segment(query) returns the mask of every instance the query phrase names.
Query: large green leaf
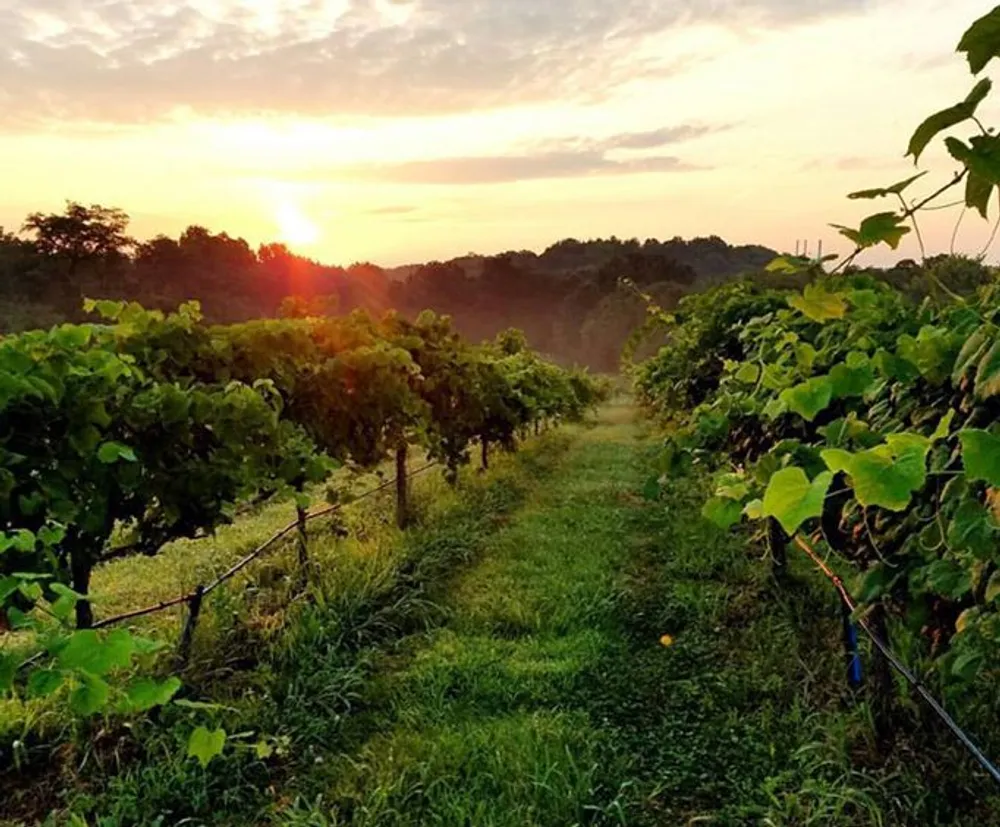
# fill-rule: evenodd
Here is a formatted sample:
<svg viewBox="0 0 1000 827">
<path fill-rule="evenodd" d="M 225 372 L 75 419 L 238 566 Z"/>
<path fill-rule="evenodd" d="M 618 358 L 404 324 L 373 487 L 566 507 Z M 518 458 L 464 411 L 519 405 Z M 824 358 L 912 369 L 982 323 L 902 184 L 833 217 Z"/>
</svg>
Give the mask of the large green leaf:
<svg viewBox="0 0 1000 827">
<path fill-rule="evenodd" d="M 998 527 L 991 511 L 974 499 L 967 499 L 958 506 L 948 524 L 946 536 L 948 547 L 953 551 L 963 551 L 970 552 L 981 561 L 990 561 L 995 555 L 998 536 L 997 531 Z"/>
<path fill-rule="evenodd" d="M 861 352 L 853 351 L 847 355 L 845 362 L 834 366 L 831 370 L 829 375 L 831 380 L 834 399 L 863 396 L 876 380 L 874 368 L 867 354 Z"/>
<path fill-rule="evenodd" d="M 80 683 L 70 696 L 70 706 L 73 711 L 82 716 L 88 716 L 100 711 L 106 707 L 110 694 L 110 688 L 107 683 L 95 675 L 88 673 L 80 673 Z"/>
<path fill-rule="evenodd" d="M 847 199 L 871 199 L 893 195 L 899 195 L 913 183 L 928 173 L 925 171 L 885 188 L 876 188 L 858 191 L 848 194 Z"/>
<path fill-rule="evenodd" d="M 830 377 L 824 376 L 812 378 L 781 393 L 779 399 L 790 410 L 798 414 L 808 421 L 812 421 L 816 416 L 830 405 L 833 397 L 833 383 Z"/>
<path fill-rule="evenodd" d="M 857 500 L 862 506 L 878 506 L 894 511 L 903 511 L 909 506 L 913 493 L 923 488 L 927 479 L 926 461 L 931 445 L 931 440 L 918 434 L 902 433 L 889 435 L 886 444 L 854 454 L 840 449 L 829 449 L 822 452 L 823 459 L 832 472 L 845 471 L 848 475 Z"/>
<path fill-rule="evenodd" d="M 981 652 L 971 651 L 962 653 L 955 658 L 951 665 L 951 672 L 957 678 L 964 681 L 971 681 L 976 675 L 985 661 L 985 655 Z"/>
<path fill-rule="evenodd" d="M 988 218 L 988 207 L 990 198 L 996 183 L 974 172 L 970 172 L 967 176 L 965 198 L 966 205 L 977 210 L 984 219 Z"/>
<path fill-rule="evenodd" d="M 137 462 L 137 457 L 132 448 L 117 442 L 108 442 L 101 444 L 97 451 L 97 456 L 99 461 L 104 464 L 112 464 L 121 459 L 130 462 Z"/>
<path fill-rule="evenodd" d="M 910 232 L 910 228 L 902 223 L 906 218 L 893 212 L 884 212 L 871 215 L 863 219 L 858 229 L 851 228 L 836 224 L 830 224 L 862 250 L 884 243 L 893 249 L 897 248 L 903 236 Z"/>
<path fill-rule="evenodd" d="M 983 79 L 975 85 L 965 100 L 960 103 L 931 115 L 918 126 L 910 140 L 906 155 L 912 155 L 915 163 L 931 140 L 940 133 L 973 117 L 978 106 L 990 91 L 991 85 L 989 79 Z"/>
<path fill-rule="evenodd" d="M 756 363 L 747 362 L 742 364 L 738 370 L 734 374 L 734 378 L 738 381 L 744 384 L 755 384 L 758 380 L 760 376 L 760 368 Z"/>
<path fill-rule="evenodd" d="M 951 331 L 943 327 L 930 325 L 924 325 L 915 337 L 909 334 L 903 334 L 898 339 L 899 356 L 917 366 L 922 377 L 935 384 L 941 384 L 947 380 L 952 372 L 957 344 Z"/>
<path fill-rule="evenodd" d="M 981 358 L 977 367 L 974 386 L 975 396 L 983 400 L 1000 394 L 1000 341 L 994 341 L 993 343 Z"/>
<path fill-rule="evenodd" d="M 79 670 L 95 675 L 104 675 L 115 669 L 128 666 L 134 649 L 134 643 L 128 630 L 118 629 L 102 638 L 96 630 L 82 630 L 74 632 L 55 652 L 57 662 L 62 669 Z"/>
<path fill-rule="evenodd" d="M 736 500 L 717 496 L 709 499 L 703 507 L 701 515 L 722 529 L 727 529 L 740 521 L 743 510 L 742 503 Z"/>
<path fill-rule="evenodd" d="M 984 430 L 970 429 L 965 429 L 958 432 L 962 447 L 963 462 L 967 478 L 971 481 L 984 481 L 993 486 L 1000 487 L 1000 438 Z"/>
<path fill-rule="evenodd" d="M 28 694 L 32 697 L 45 697 L 57 691 L 62 685 L 64 681 L 65 675 L 62 671 L 50 669 L 38 669 L 32 672 L 28 680 Z"/>
<path fill-rule="evenodd" d="M 898 355 L 881 348 L 872 359 L 873 364 L 880 373 L 886 378 L 903 382 L 911 382 L 920 376 L 920 370 L 914 363 Z"/>
<path fill-rule="evenodd" d="M 1000 183 L 1000 137 L 989 135 L 978 135 L 970 138 L 968 145 L 953 137 L 947 138 L 945 142 L 948 150 L 951 155 L 968 169 L 970 174 L 975 176 L 984 182 L 993 185 Z"/>
<path fill-rule="evenodd" d="M 964 34 L 959 43 L 957 51 L 966 53 L 972 74 L 978 74 L 988 63 L 991 59 L 1000 55 L 1000 5 L 982 17 L 976 20 Z"/>
<path fill-rule="evenodd" d="M 956 561 L 949 559 L 939 559 L 932 562 L 923 573 L 924 580 L 928 589 L 934 593 L 956 599 L 960 598 L 969 593 L 972 587 L 972 575 L 970 570 Z"/>
<path fill-rule="evenodd" d="M 957 357 L 952 373 L 952 383 L 958 385 L 970 370 L 977 366 L 993 338 L 993 325 L 983 324 L 967 339 Z"/>
<path fill-rule="evenodd" d="M 985 593 L 985 600 L 988 604 L 994 601 L 1000 596 L 1000 571 L 996 571 L 992 575 L 988 583 Z"/>
<path fill-rule="evenodd" d="M 194 757 L 198 760 L 202 767 L 206 767 L 211 760 L 221 754 L 225 746 L 227 734 L 224 729 L 209 730 L 203 726 L 199 726 L 190 734 L 187 751 L 188 757 Z"/>
<path fill-rule="evenodd" d="M 796 256 L 784 255 L 776 258 L 771 261 L 765 266 L 765 270 L 769 272 L 775 272 L 787 274 L 795 274 L 806 271 L 811 267 L 813 263 L 809 258 L 802 256 Z"/>
<path fill-rule="evenodd" d="M 788 302 L 790 306 L 798 310 L 812 320 L 821 322 L 833 319 L 843 318 L 848 307 L 841 294 L 829 292 L 819 284 L 811 284 L 806 286 L 801 296 L 794 296 L 789 298 Z"/>
<path fill-rule="evenodd" d="M 127 690 L 126 695 L 128 709 L 142 711 L 168 703 L 181 687 L 181 681 L 175 677 L 171 677 L 162 682 L 149 678 L 142 678 L 135 681 Z"/>
<path fill-rule="evenodd" d="M 778 471 L 772 476 L 764 496 L 762 515 L 776 518 L 788 534 L 794 534 L 805 520 L 821 515 L 826 495 L 834 474 L 824 471 L 811 482 L 801 468 L 791 467 Z"/>
</svg>

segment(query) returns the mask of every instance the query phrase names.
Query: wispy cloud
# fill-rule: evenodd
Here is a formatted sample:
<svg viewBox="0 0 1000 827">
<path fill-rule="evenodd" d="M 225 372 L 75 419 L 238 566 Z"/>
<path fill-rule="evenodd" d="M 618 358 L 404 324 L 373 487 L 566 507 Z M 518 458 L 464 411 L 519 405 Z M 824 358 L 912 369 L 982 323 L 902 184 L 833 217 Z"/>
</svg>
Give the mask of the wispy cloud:
<svg viewBox="0 0 1000 827">
<path fill-rule="evenodd" d="M 716 20 L 735 27 L 746 21 L 781 26 L 825 15 L 857 11 L 871 0 L 620 0 L 364 0 L 111 0 L 84 4 L 74 0 L 7 0 L 0 7 L 0 120 L 7 129 L 54 118 L 126 123 L 158 119 L 179 107 L 214 115 L 290 112 L 312 116 L 391 116 L 476 110 L 525 102 L 592 97 L 640 74 L 679 70 L 668 55 L 661 64 L 635 63 L 634 46 L 646 36 L 695 21 Z"/>
<path fill-rule="evenodd" d="M 369 215 L 384 216 L 411 215 L 419 210 L 419 207 L 411 205 L 387 205 L 364 210 L 363 212 Z"/>
<path fill-rule="evenodd" d="M 496 184 L 525 180 L 659 172 L 681 172 L 703 169 L 676 156 L 659 154 L 635 156 L 633 150 L 661 150 L 666 146 L 693 140 L 716 131 L 719 127 L 682 125 L 653 130 L 624 133 L 596 139 L 566 138 L 545 141 L 500 154 L 424 159 L 392 163 L 359 164 L 333 168 L 322 172 L 312 169 L 299 174 L 312 178 L 403 184 L 444 185 Z M 631 153 L 622 158 L 619 150 Z"/>
</svg>

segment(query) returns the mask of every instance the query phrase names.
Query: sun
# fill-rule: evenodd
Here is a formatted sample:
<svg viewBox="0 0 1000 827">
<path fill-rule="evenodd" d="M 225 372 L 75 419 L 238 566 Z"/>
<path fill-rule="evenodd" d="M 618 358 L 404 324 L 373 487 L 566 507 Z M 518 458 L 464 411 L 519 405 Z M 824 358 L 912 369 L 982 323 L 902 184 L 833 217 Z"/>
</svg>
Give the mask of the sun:
<svg viewBox="0 0 1000 827">
<path fill-rule="evenodd" d="M 285 201 L 277 207 L 275 217 L 281 241 L 291 246 L 309 246 L 314 244 L 320 239 L 320 231 L 317 225 L 294 204 Z"/>
</svg>

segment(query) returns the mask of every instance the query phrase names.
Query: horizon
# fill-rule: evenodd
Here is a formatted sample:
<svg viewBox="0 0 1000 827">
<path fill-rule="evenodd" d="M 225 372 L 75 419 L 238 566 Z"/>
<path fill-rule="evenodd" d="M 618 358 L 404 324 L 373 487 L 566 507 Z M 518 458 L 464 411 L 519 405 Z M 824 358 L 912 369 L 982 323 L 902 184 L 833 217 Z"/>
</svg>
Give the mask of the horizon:
<svg viewBox="0 0 1000 827">
<path fill-rule="evenodd" d="M 961 0 L 945 8 L 928 0 L 756 1 L 726 8 L 693 0 L 669 11 L 639 0 L 608 8 L 591 0 L 514 4 L 491 0 L 457 6 L 447 0 L 188 0 L 167 6 L 114 0 L 85 13 L 60 0 L 30 4 L 15 0 L 0 15 L 7 106 L 0 120 L 0 152 L 7 160 L 0 224 L 15 232 L 30 211 L 60 212 L 66 200 L 123 208 L 132 218 L 131 231 L 138 239 L 178 234 L 191 223 L 247 240 L 252 247 L 275 241 L 320 262 L 372 261 L 387 269 L 495 251 L 542 250 L 559 239 L 709 237 L 793 252 L 797 238 L 830 252 L 847 252 L 830 223 L 856 224 L 871 205 L 846 200 L 852 190 L 887 185 L 915 173 L 904 153 L 910 134 L 925 115 L 964 98 L 972 84 L 955 46 L 968 22 L 993 4 Z M 921 224 L 929 254 L 948 251 L 956 217 L 943 211 L 929 215 Z M 989 239 L 992 224 L 972 215 L 959 229 L 955 251 L 977 255 Z M 878 266 L 920 256 L 912 233 L 896 251 L 883 247 L 860 260 Z M 939 146 L 920 163 L 939 182 L 954 166 Z"/>
</svg>

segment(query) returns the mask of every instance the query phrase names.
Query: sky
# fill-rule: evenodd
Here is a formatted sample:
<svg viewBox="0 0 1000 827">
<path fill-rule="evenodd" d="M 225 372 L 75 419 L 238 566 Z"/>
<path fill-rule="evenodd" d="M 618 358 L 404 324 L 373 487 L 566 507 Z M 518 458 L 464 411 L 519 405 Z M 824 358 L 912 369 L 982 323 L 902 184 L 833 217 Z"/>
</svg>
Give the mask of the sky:
<svg viewBox="0 0 1000 827">
<path fill-rule="evenodd" d="M 307 0 L 0 0 L 0 225 L 14 231 L 29 211 L 59 211 L 67 199 L 125 209 L 135 236 L 176 235 L 192 223 L 259 243 L 283 240 L 298 252 L 332 264 L 368 260 L 387 266 L 513 249 L 541 249 L 562 238 L 708 236 L 793 251 L 797 239 L 822 240 L 827 253 L 847 250 L 829 223 L 852 224 L 887 204 L 845 200 L 851 190 L 891 184 L 916 172 L 904 155 L 910 134 L 923 117 L 964 97 L 974 82 L 955 46 L 965 28 L 995 4 L 974 0 Z M 929 254 L 950 249 L 957 211 L 930 213 L 921 228 Z M 955 236 L 955 250 L 979 254 L 993 226 L 969 214 Z M 937 145 L 920 162 L 930 173 L 913 191 L 946 181 L 954 166 Z M 877 265 L 919 254 L 911 236 L 899 249 L 869 254 Z M 982 111 L 988 122 L 1000 123 L 1000 106 L 988 101 Z"/>
</svg>

